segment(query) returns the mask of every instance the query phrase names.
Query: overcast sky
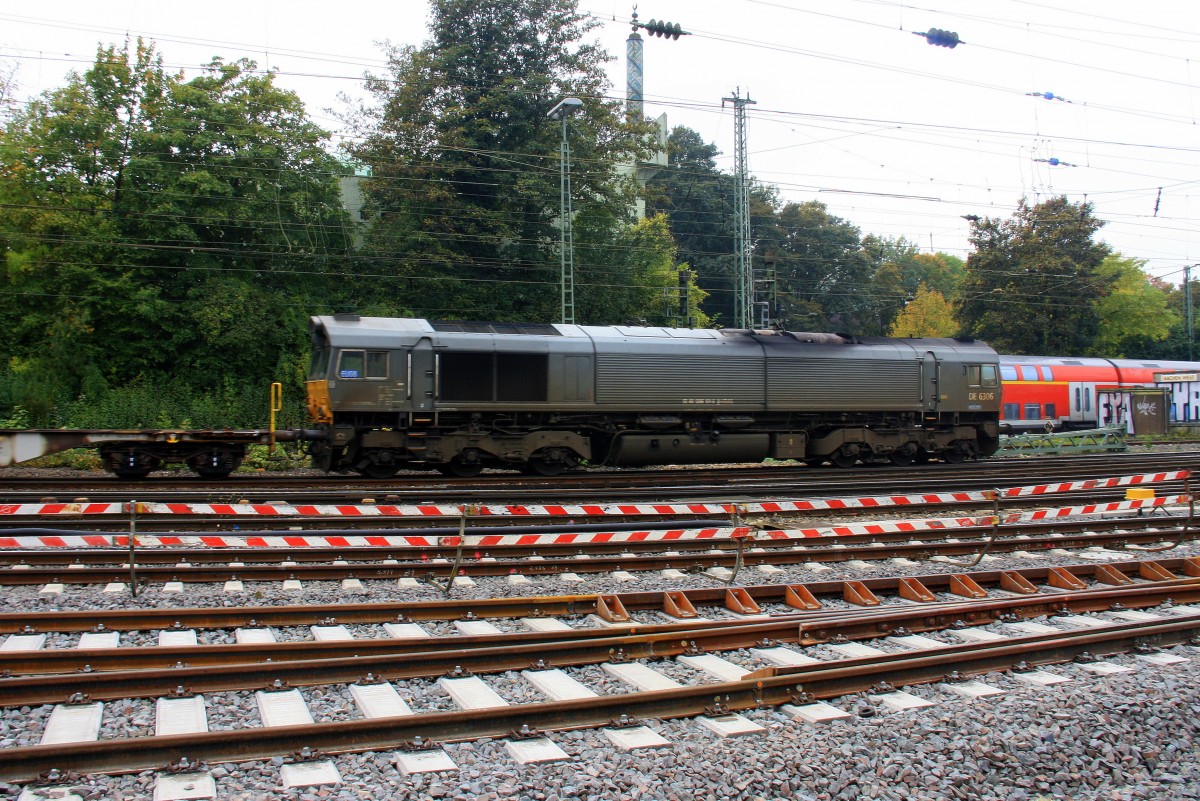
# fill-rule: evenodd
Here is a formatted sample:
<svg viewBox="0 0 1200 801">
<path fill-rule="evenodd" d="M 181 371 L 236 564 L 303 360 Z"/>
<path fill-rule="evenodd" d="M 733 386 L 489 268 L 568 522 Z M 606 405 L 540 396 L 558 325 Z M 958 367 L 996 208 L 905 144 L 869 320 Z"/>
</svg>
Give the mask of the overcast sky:
<svg viewBox="0 0 1200 801">
<path fill-rule="evenodd" d="M 721 168 L 733 171 L 733 110 L 721 101 L 736 90 L 755 101 L 748 109 L 749 165 L 756 178 L 778 186 L 785 201 L 817 200 L 867 233 L 908 239 L 921 248 L 968 256 L 966 215 L 1009 217 L 1022 196 L 1034 201 L 1058 194 L 1095 203 L 1097 216 L 1107 221 L 1099 236 L 1121 253 L 1147 260 L 1149 272 L 1178 284 L 1184 265 L 1200 263 L 1200 62 L 1200 8 L 1194 0 L 1049 0 L 929 0 L 920 7 L 892 0 L 641 0 L 638 16 L 680 23 L 691 35 L 672 41 L 645 35 L 645 112 L 694 129 L 723 152 Z M 380 41 L 419 45 L 426 39 L 427 4 L 421 0 L 362 1 L 340 5 L 304 0 L 216 0 L 187 4 L 157 0 L 43 0 L 0 9 L 0 62 L 16 63 L 21 97 L 60 85 L 67 71 L 87 69 L 98 43 L 121 43 L 127 34 L 155 40 L 168 65 L 190 72 L 212 57 L 250 57 L 279 71 L 278 84 L 299 92 L 315 121 L 335 132 L 340 124 L 326 110 L 339 106 L 338 93 L 362 97 L 361 74 L 383 69 Z M 625 46 L 633 4 L 624 0 L 581 0 L 580 8 L 603 22 L 592 34 L 615 58 L 609 68 L 614 96 L 625 95 Z M 953 49 L 931 46 L 912 31 L 955 30 L 964 43 Z"/>
</svg>

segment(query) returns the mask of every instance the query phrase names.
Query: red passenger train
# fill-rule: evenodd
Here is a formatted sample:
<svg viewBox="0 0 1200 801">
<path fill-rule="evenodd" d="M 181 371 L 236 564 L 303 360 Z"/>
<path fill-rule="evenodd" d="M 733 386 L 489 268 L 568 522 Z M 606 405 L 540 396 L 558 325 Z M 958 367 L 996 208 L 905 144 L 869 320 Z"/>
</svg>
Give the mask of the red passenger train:
<svg viewBox="0 0 1200 801">
<path fill-rule="evenodd" d="M 1130 418 L 1132 397 L 1128 390 L 1139 388 L 1166 388 L 1170 390 L 1169 420 L 1173 422 L 1200 421 L 1200 362 L 1000 355 L 1002 398 L 1001 426 L 1006 433 L 1039 432 L 1050 430 L 1078 430 L 1126 424 Z"/>
</svg>

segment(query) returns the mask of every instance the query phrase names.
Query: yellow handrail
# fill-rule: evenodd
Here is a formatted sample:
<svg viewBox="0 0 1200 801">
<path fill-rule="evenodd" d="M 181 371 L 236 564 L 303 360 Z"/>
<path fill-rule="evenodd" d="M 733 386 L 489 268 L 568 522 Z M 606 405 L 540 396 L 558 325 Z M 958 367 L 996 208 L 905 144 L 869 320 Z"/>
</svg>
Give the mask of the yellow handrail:
<svg viewBox="0 0 1200 801">
<path fill-rule="evenodd" d="M 276 420 L 276 413 L 282 410 L 282 383 L 276 382 L 271 384 L 270 393 L 270 421 L 269 454 L 273 455 L 275 444 Z"/>
</svg>

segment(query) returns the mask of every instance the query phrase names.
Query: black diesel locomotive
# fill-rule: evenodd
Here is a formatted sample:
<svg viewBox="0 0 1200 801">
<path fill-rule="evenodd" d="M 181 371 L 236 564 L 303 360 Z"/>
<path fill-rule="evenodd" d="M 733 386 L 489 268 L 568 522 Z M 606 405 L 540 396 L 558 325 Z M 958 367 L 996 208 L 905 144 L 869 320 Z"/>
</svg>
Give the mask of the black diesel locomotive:
<svg viewBox="0 0 1200 801">
<path fill-rule="evenodd" d="M 307 388 L 309 415 L 327 435 L 309 445 L 318 468 L 353 471 L 372 477 L 389 477 L 402 468 L 431 468 L 466 477 L 489 467 L 517 468 L 550 476 L 579 464 L 626 466 L 696 463 L 757 462 L 769 457 L 849 467 L 861 461 L 888 461 L 900 465 L 935 458 L 949 463 L 993 454 L 998 446 L 1000 389 L 997 354 L 983 342 L 966 339 L 890 339 L 776 331 L 450 322 L 337 315 L 311 318 L 313 357 Z"/>
</svg>

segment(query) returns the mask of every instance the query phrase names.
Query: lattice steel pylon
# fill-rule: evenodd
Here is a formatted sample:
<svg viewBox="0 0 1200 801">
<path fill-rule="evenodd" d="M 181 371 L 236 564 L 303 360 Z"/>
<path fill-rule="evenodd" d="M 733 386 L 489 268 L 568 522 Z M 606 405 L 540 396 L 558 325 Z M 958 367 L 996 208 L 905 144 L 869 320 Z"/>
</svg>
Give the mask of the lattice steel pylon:
<svg viewBox="0 0 1200 801">
<path fill-rule="evenodd" d="M 740 97 L 740 87 L 733 95 L 722 99 L 722 106 L 727 102 L 733 103 L 735 114 L 735 209 L 734 214 L 735 238 L 734 322 L 734 328 L 753 328 L 754 289 L 750 219 L 748 159 L 747 155 L 745 106 L 756 102 L 746 97 Z"/>
</svg>

